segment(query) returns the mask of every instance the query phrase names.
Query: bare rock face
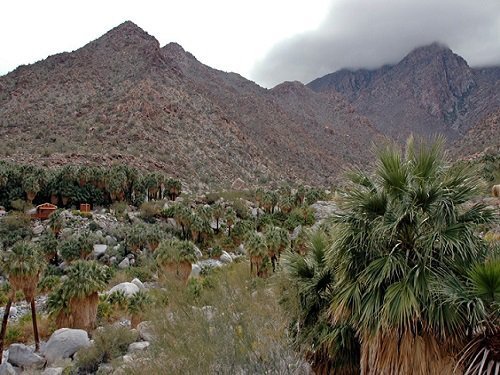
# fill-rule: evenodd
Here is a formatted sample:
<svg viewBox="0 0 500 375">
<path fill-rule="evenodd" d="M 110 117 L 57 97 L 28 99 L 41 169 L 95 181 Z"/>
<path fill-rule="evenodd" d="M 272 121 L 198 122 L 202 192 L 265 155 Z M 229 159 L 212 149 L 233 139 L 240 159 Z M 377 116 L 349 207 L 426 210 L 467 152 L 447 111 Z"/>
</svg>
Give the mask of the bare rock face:
<svg viewBox="0 0 500 375">
<path fill-rule="evenodd" d="M 342 70 L 317 79 L 307 85 L 312 89 L 319 92 L 338 92 L 346 96 L 357 111 L 364 115 L 383 133 L 399 139 L 405 139 L 411 132 L 427 136 L 437 133 L 442 133 L 450 139 L 457 139 L 484 117 L 500 108 L 500 67 L 483 69 L 471 69 L 463 58 L 455 54 L 447 47 L 437 43 L 415 49 L 395 65 L 389 65 L 373 70 L 364 69 L 356 71 Z"/>
</svg>

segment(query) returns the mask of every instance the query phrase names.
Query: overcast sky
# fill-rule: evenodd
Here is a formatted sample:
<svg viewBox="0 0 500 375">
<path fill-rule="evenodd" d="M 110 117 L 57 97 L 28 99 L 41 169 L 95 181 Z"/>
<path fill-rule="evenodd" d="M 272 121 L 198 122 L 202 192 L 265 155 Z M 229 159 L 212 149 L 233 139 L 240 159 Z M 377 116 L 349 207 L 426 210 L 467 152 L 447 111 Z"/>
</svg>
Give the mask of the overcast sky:
<svg viewBox="0 0 500 375">
<path fill-rule="evenodd" d="M 68 1 L 13 0 L 0 3 L 0 74 L 5 74 L 21 64 L 28 64 L 59 52 L 75 50 L 126 20 L 131 20 L 158 39 L 162 46 L 169 42 L 177 42 L 203 62 L 215 68 L 239 73 L 268 88 L 285 80 L 299 80 L 305 83 L 317 77 L 344 67 L 356 68 L 363 67 L 373 68 L 383 64 L 396 62 L 414 47 L 437 41 L 447 44 L 474 66 L 500 64 L 500 0 L 256 0 L 248 1 L 228 0 L 136 1 L 88 0 L 84 2 Z"/>
</svg>

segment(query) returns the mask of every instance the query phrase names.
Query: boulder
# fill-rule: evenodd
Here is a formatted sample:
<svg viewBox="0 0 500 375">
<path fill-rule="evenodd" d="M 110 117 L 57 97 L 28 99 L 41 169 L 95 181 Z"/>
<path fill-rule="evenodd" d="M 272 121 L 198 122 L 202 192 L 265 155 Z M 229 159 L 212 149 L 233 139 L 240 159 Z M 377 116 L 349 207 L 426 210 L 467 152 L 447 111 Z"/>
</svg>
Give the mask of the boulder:
<svg viewBox="0 0 500 375">
<path fill-rule="evenodd" d="M 131 283 L 136 285 L 140 290 L 144 290 L 145 288 L 144 284 L 137 278 L 134 278 L 131 282 Z"/>
<path fill-rule="evenodd" d="M 202 268 L 197 264 L 192 264 L 192 270 L 190 276 L 196 278 L 200 276 Z"/>
<path fill-rule="evenodd" d="M 231 186 L 231 189 L 236 190 L 242 190 L 246 188 L 246 184 L 245 183 L 241 178 L 238 178 L 234 180 Z"/>
<path fill-rule="evenodd" d="M 143 341 L 139 342 L 135 342 L 130 344 L 128 348 L 128 353 L 138 352 L 139 351 L 143 351 L 147 349 L 150 345 L 151 344 L 147 341 Z"/>
<path fill-rule="evenodd" d="M 113 246 L 117 245 L 117 240 L 116 238 L 109 235 L 108 234 L 105 238 L 106 242 L 108 246 Z"/>
<path fill-rule="evenodd" d="M 317 201 L 317 202 L 313 204 L 310 206 L 314 211 L 314 215 L 316 220 L 319 220 L 326 219 L 334 214 L 337 209 L 337 206 L 334 202 L 330 201 Z"/>
<path fill-rule="evenodd" d="M 62 375 L 64 370 L 64 368 L 60 367 L 55 367 L 51 368 L 47 368 L 40 374 L 43 375 Z"/>
<path fill-rule="evenodd" d="M 124 258 L 118 265 L 119 268 L 122 269 L 128 268 L 130 266 L 130 262 L 128 258 Z"/>
<path fill-rule="evenodd" d="M 42 234 L 44 230 L 45 229 L 43 225 L 39 225 L 35 226 L 32 230 L 33 234 L 36 236 L 38 236 Z"/>
<path fill-rule="evenodd" d="M 113 366 L 111 364 L 103 363 L 99 365 L 98 369 L 97 374 L 112 374 L 114 370 Z"/>
<path fill-rule="evenodd" d="M 90 345 L 90 341 L 87 332 L 79 329 L 62 328 L 55 331 L 44 346 L 42 353 L 45 357 L 49 365 L 58 360 L 71 357 L 79 350 Z"/>
<path fill-rule="evenodd" d="M 219 259 L 220 259 L 221 262 L 225 264 L 228 264 L 233 262 L 233 260 L 229 253 L 228 253 L 225 251 L 223 251 L 222 254 Z"/>
<path fill-rule="evenodd" d="M 44 367 L 46 360 L 42 357 L 37 354 L 30 348 L 23 344 L 12 344 L 9 348 L 8 362 L 15 366 L 20 367 L 24 369 L 39 369 Z"/>
<path fill-rule="evenodd" d="M 154 330 L 151 322 L 149 321 L 144 321 L 140 323 L 139 323 L 137 327 L 137 329 L 139 336 L 142 340 L 150 342 L 154 340 Z"/>
<path fill-rule="evenodd" d="M 196 246 L 195 245 L 194 251 L 197 259 L 201 259 L 203 256 L 203 255 L 200 249 Z"/>
<path fill-rule="evenodd" d="M 10 363 L 6 362 L 5 362 L 0 365 L 0 375 L 17 375 L 17 373 L 13 366 Z"/>
<path fill-rule="evenodd" d="M 92 255 L 96 258 L 98 258 L 105 254 L 107 250 L 108 246 L 104 244 L 95 244 L 94 246 Z"/>
<path fill-rule="evenodd" d="M 134 360 L 132 356 L 127 354 L 122 357 L 123 362 L 126 363 L 133 363 L 134 361 Z"/>
<path fill-rule="evenodd" d="M 108 293 L 112 293 L 116 291 L 121 291 L 128 297 L 132 296 L 133 295 L 138 292 L 139 292 L 140 288 L 135 284 L 131 282 L 124 282 L 114 286 Z"/>
</svg>

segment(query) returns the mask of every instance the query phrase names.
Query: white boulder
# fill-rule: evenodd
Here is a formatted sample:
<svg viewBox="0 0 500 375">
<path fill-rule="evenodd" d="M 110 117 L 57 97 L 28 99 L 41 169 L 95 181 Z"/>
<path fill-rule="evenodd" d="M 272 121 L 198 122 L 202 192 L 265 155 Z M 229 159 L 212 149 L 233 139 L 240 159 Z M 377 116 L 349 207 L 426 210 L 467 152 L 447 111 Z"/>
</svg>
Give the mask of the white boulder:
<svg viewBox="0 0 500 375">
<path fill-rule="evenodd" d="M 49 365 L 58 360 L 71 357 L 79 350 L 90 345 L 90 341 L 87 332 L 79 329 L 62 328 L 55 331 L 45 345 L 42 352 L 46 359 Z"/>
<path fill-rule="evenodd" d="M 114 286 L 114 287 L 110 289 L 109 293 L 112 293 L 116 291 L 122 291 L 125 295 L 125 296 L 129 297 L 140 291 L 139 287 L 134 283 L 130 282 L 124 282 Z"/>
</svg>

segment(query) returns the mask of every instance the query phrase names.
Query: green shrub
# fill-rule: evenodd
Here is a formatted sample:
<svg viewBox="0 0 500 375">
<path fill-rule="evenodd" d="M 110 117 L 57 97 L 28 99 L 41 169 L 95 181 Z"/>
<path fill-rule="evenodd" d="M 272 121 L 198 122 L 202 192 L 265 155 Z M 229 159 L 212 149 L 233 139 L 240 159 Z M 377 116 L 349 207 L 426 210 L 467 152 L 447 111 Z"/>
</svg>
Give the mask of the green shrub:
<svg viewBox="0 0 500 375">
<path fill-rule="evenodd" d="M 89 347 L 83 349 L 78 352 L 78 358 L 75 365 L 78 369 L 79 373 L 95 373 L 101 363 L 108 363 L 113 359 L 123 355 L 127 352 L 128 346 L 137 339 L 137 334 L 125 327 L 107 326 L 98 330 L 97 330 L 94 338 L 94 344 Z"/>
</svg>

